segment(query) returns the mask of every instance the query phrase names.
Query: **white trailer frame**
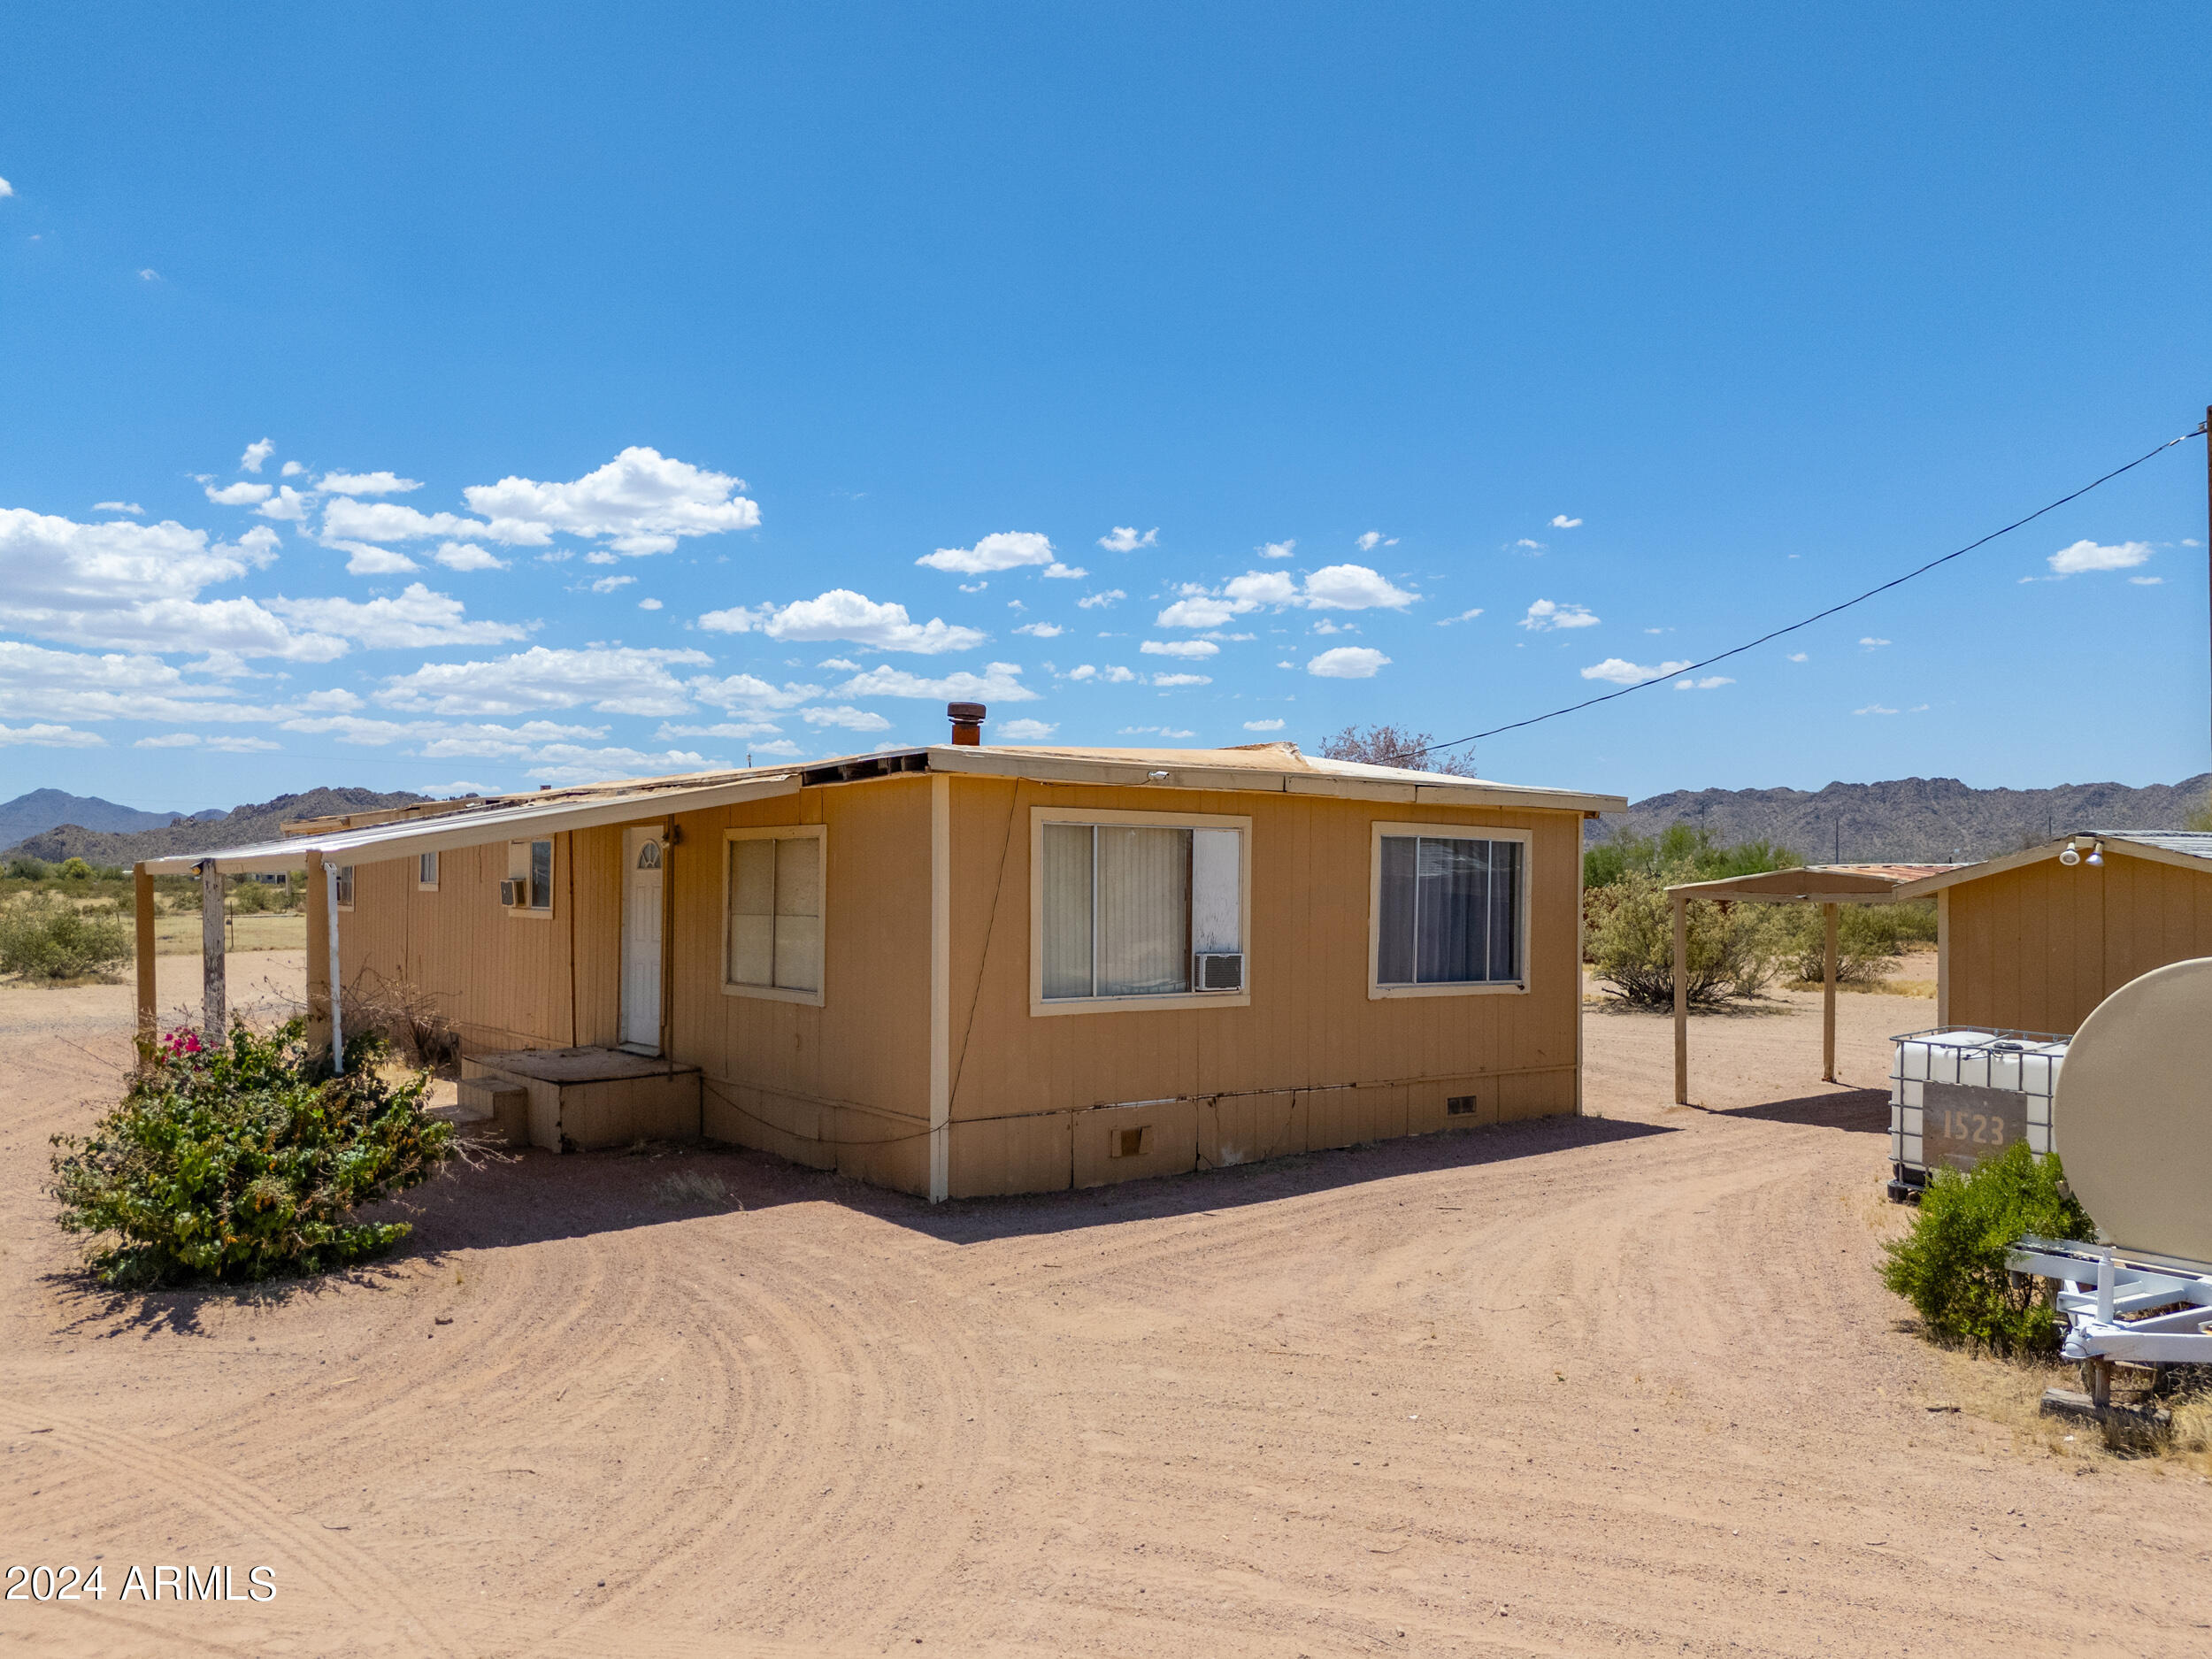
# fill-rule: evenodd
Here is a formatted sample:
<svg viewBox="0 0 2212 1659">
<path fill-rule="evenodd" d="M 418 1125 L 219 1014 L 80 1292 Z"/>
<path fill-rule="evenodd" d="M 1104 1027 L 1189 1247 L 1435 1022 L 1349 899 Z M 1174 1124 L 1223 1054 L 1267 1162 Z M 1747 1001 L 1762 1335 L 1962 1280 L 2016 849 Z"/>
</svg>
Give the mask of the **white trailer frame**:
<svg viewBox="0 0 2212 1659">
<path fill-rule="evenodd" d="M 2028 1237 L 2016 1242 L 2007 1260 L 2011 1270 L 2057 1280 L 2056 1306 L 2068 1325 L 2062 1356 L 2075 1362 L 2125 1362 L 2141 1364 L 2212 1364 L 2212 1265 L 2118 1251 L 2113 1246 Z M 2125 1320 L 2122 1315 L 2174 1306 L 2185 1304 L 2174 1311 Z"/>
</svg>

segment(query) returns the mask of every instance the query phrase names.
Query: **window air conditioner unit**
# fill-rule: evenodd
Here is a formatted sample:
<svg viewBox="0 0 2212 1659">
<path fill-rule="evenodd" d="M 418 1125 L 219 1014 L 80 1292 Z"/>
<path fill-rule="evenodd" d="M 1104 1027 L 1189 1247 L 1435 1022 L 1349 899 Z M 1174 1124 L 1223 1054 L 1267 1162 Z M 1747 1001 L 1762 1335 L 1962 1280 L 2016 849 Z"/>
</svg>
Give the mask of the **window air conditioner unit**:
<svg viewBox="0 0 2212 1659">
<path fill-rule="evenodd" d="M 500 885 L 501 903 L 506 907 L 527 906 L 528 881 L 526 878 L 503 879 Z"/>
<path fill-rule="evenodd" d="M 1202 992 L 1235 992 L 1244 989 L 1244 956 L 1240 953 L 1197 953 L 1194 957 L 1194 984 L 1196 990 Z"/>
</svg>

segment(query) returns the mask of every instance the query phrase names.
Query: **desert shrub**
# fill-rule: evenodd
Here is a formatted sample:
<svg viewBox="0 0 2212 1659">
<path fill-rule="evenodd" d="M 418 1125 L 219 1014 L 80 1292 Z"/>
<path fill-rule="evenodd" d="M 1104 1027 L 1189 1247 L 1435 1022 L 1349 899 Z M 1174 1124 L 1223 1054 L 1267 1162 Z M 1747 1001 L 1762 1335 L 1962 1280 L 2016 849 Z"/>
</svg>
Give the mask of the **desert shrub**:
<svg viewBox="0 0 2212 1659">
<path fill-rule="evenodd" d="M 90 913 L 50 893 L 37 892 L 22 895 L 0 910 L 0 972 L 17 973 L 34 979 L 57 980 L 81 978 L 104 972 L 131 957 L 134 949 L 133 934 L 117 916 Z"/>
<path fill-rule="evenodd" d="M 1638 874 L 1672 883 L 1716 879 L 1800 866 L 1804 861 L 1791 850 L 1763 838 L 1724 847 L 1709 831 L 1677 823 L 1657 836 L 1619 835 L 1585 851 L 1584 879 L 1586 888 L 1608 888 L 1626 875 Z"/>
<path fill-rule="evenodd" d="M 341 998 L 346 1029 L 379 1033 L 416 1064 L 434 1069 L 457 1063 L 460 1056 L 461 1041 L 458 1028 L 443 1006 L 444 998 L 403 977 L 395 979 L 365 969 Z"/>
<path fill-rule="evenodd" d="M 31 856 L 24 855 L 9 858 L 5 867 L 5 874 L 12 879 L 37 881 L 44 879 L 50 874 L 51 868 L 45 861 Z"/>
<path fill-rule="evenodd" d="M 72 856 L 55 868 L 54 874 L 66 879 L 89 879 L 95 873 L 92 866 L 81 856 Z"/>
<path fill-rule="evenodd" d="M 351 1210 L 425 1181 L 455 1152 L 452 1126 L 426 1114 L 427 1073 L 393 1085 L 381 1074 L 380 1044 L 373 1038 L 348 1043 L 349 1072 L 337 1078 L 305 1053 L 303 1020 L 295 1019 L 264 1035 L 235 1024 L 223 1047 L 202 1048 L 189 1032 L 150 1047 L 126 1096 L 84 1137 L 54 1135 L 53 1190 L 64 1230 L 88 1235 L 87 1263 L 106 1285 L 142 1289 L 200 1280 L 247 1281 L 330 1271 L 385 1250 L 411 1231 L 408 1223 L 348 1223 Z"/>
<path fill-rule="evenodd" d="M 2062 1240 L 2093 1239 L 2095 1225 L 2064 1184 L 2061 1161 L 2055 1154 L 2037 1159 L 2024 1141 L 2016 1141 L 2002 1154 L 1984 1162 L 1969 1174 L 1939 1169 L 1924 1190 L 1909 1233 L 1885 1246 L 1884 1284 L 1914 1305 L 1927 1333 L 1940 1340 L 1977 1344 L 2000 1355 L 2053 1349 L 2060 1340 L 2056 1316 L 2032 1278 L 2016 1279 L 2006 1264 L 2008 1248 L 2026 1234 Z"/>
<path fill-rule="evenodd" d="M 1327 758 L 1436 772 L 1470 778 L 1476 776 L 1472 757 L 1463 752 L 1433 750 L 1430 746 L 1435 741 L 1432 733 L 1384 723 L 1365 726 L 1352 724 L 1323 740 L 1319 752 Z"/>
<path fill-rule="evenodd" d="M 1671 903 L 1659 880 L 1652 876 L 1630 871 L 1610 884 L 1604 910 L 1591 933 L 1591 956 L 1599 976 L 1611 985 L 1623 1000 L 1638 1006 L 1671 1007 L 1673 996 Z M 1784 940 L 1770 906 L 1740 904 L 1726 906 L 1695 901 L 1687 907 L 1685 964 L 1687 997 L 1693 1005 L 1706 1006 L 1759 994 L 1771 979 Z"/>
<path fill-rule="evenodd" d="M 1900 929 L 1889 906 L 1841 906 L 1838 909 L 1838 977 L 1840 983 L 1865 983 L 1879 979 L 1901 951 Z M 1824 975 L 1824 919 L 1820 907 L 1808 904 L 1787 907 L 1789 936 L 1787 966 L 1797 979 L 1819 982 Z"/>
</svg>

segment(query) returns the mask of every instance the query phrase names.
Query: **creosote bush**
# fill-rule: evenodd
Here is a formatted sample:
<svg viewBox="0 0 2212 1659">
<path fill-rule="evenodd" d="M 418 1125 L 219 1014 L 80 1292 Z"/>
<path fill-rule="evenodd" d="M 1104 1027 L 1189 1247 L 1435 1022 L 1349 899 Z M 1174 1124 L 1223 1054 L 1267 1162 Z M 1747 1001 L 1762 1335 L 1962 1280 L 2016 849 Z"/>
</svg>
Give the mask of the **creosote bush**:
<svg viewBox="0 0 2212 1659">
<path fill-rule="evenodd" d="M 2065 1185 L 2061 1162 L 2055 1153 L 2038 1159 L 2021 1141 L 1966 1174 L 1939 1169 L 1924 1191 L 1909 1233 L 1885 1246 L 1884 1284 L 1914 1305 L 1928 1334 L 1942 1340 L 1979 1345 L 1998 1355 L 2045 1351 L 2057 1347 L 2059 1328 L 2055 1310 L 2043 1299 L 2038 1279 L 2024 1277 L 2016 1283 L 2006 1263 L 2008 1248 L 2026 1234 L 2055 1240 L 2093 1240 L 2095 1225 Z"/>
<path fill-rule="evenodd" d="M 1594 904 L 1589 951 L 1599 977 L 1609 983 L 1624 1001 L 1639 1007 L 1672 1007 L 1672 907 L 1659 879 L 1634 871 L 1620 873 L 1604 891 L 1601 907 Z M 1737 904 L 1725 908 L 1698 901 L 1687 907 L 1685 968 L 1688 1000 L 1694 1006 L 1715 1006 L 1730 999 L 1757 995 L 1770 979 L 1785 940 L 1771 906 Z"/>
<path fill-rule="evenodd" d="M 54 1135 L 53 1184 L 63 1229 L 88 1236 L 87 1262 L 104 1284 L 119 1288 L 148 1288 L 200 1281 L 250 1281 L 331 1271 L 381 1252 L 411 1233 L 408 1223 L 349 1224 L 350 1210 L 428 1179 L 455 1152 L 452 1126 L 426 1114 L 427 1073 L 393 1085 L 380 1073 L 383 1043 L 373 1038 L 348 1042 L 348 1073 L 335 1077 L 305 1054 L 303 1020 L 294 1019 L 264 1035 L 235 1023 L 223 1046 L 202 1048 L 189 1032 L 147 1047 L 127 1095 L 83 1137 Z"/>
<path fill-rule="evenodd" d="M 0 910 L 0 972 L 17 973 L 33 979 L 56 980 L 81 978 L 105 971 L 130 958 L 134 949 L 131 932 L 117 916 L 87 911 L 71 901 L 44 891 L 22 894 Z"/>
<path fill-rule="evenodd" d="M 1932 902 L 1888 905 L 1842 905 L 1838 908 L 1838 978 L 1842 983 L 1868 983 L 1880 979 L 1908 943 L 1933 941 L 1934 920 Z M 1787 907 L 1791 934 L 1787 964 L 1799 980 L 1820 982 L 1824 972 L 1824 923 L 1820 907 L 1809 904 Z"/>
</svg>

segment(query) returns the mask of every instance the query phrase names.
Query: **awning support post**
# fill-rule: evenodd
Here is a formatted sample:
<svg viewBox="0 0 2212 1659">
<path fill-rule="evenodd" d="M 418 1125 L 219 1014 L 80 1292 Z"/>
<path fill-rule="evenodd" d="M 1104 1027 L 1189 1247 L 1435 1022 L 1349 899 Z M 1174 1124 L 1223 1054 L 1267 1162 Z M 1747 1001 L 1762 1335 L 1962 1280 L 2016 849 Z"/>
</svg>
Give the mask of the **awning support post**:
<svg viewBox="0 0 2212 1659">
<path fill-rule="evenodd" d="M 211 856 L 201 863 L 203 976 L 204 982 L 203 1038 L 209 1047 L 220 1048 L 227 1042 L 227 1026 L 226 1000 L 226 949 L 223 879 L 215 859 Z"/>
<path fill-rule="evenodd" d="M 1838 983 L 1839 906 L 1833 902 L 1823 905 L 1824 937 L 1824 1081 L 1836 1082 L 1836 1003 Z"/>
<path fill-rule="evenodd" d="M 1672 902 L 1672 971 L 1675 1086 L 1676 1103 L 1688 1105 L 1687 999 L 1686 972 L 1686 897 L 1678 893 L 1670 895 Z"/>
<path fill-rule="evenodd" d="M 310 1056 L 335 1055 L 334 1001 L 333 995 L 335 917 L 334 870 L 326 864 L 321 851 L 311 849 L 306 854 L 307 1045 Z"/>
<path fill-rule="evenodd" d="M 156 949 L 153 878 L 142 861 L 134 866 L 134 889 L 137 1038 L 142 1046 L 151 1044 L 157 1036 L 157 1018 L 155 953 Z"/>
</svg>

